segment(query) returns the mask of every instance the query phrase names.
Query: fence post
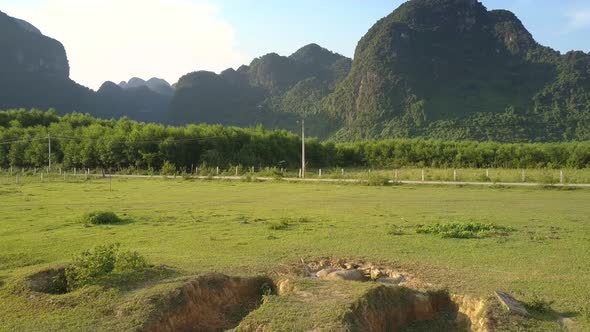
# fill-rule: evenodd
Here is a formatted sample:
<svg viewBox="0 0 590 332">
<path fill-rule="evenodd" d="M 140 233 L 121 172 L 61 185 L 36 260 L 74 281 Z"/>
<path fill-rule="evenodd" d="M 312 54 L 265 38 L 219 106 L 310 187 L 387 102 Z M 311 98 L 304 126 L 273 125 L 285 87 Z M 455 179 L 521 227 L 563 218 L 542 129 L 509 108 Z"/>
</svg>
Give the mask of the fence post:
<svg viewBox="0 0 590 332">
<path fill-rule="evenodd" d="M 343 167 L 341 171 L 342 175 L 343 177 L 345 175 L 345 171 Z"/>
<path fill-rule="evenodd" d="M 394 172 L 394 178 L 396 182 L 398 179 L 398 169 L 395 169 Z"/>
<path fill-rule="evenodd" d="M 216 170 L 216 175 L 219 176 L 219 168 L 217 165 Z"/>
<path fill-rule="evenodd" d="M 560 183 L 563 184 L 564 184 L 564 175 L 563 170 L 560 170 Z"/>
<path fill-rule="evenodd" d="M 453 181 L 456 182 L 457 180 L 457 171 L 458 170 L 454 169 L 453 176 Z"/>
<path fill-rule="evenodd" d="M 238 176 L 239 174 L 239 169 L 237 165 L 235 168 L 235 176 Z"/>
<path fill-rule="evenodd" d="M 489 178 L 489 169 L 486 169 L 486 178 Z"/>
<path fill-rule="evenodd" d="M 77 174 L 77 168 L 74 168 L 74 176 L 78 175 Z"/>
<path fill-rule="evenodd" d="M 254 173 L 255 172 L 255 168 L 253 165 L 251 168 L 251 172 Z"/>
<path fill-rule="evenodd" d="M 60 166 L 59 170 L 59 174 L 62 175 L 62 170 Z"/>
<path fill-rule="evenodd" d="M 526 182 L 526 178 L 525 171 L 523 168 L 522 173 L 522 182 Z"/>
<path fill-rule="evenodd" d="M 425 172 L 423 168 L 421 172 L 421 177 L 423 183 L 425 180 Z"/>
<path fill-rule="evenodd" d="M 319 169 L 319 176 L 321 179 L 322 175 L 322 169 Z"/>
<path fill-rule="evenodd" d="M 301 178 L 302 176 L 302 170 L 300 167 L 299 172 L 299 176 L 297 177 Z"/>
<path fill-rule="evenodd" d="M 10 175 L 14 174 L 13 173 L 13 168 L 11 165 L 10 170 Z"/>
</svg>

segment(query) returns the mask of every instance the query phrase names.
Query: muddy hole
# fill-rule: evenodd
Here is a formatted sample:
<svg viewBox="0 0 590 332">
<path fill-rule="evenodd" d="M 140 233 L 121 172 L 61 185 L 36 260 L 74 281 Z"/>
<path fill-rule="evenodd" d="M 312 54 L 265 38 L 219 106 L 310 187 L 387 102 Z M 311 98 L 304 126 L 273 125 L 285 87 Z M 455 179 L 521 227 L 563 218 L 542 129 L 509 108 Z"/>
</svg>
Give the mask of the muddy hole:
<svg viewBox="0 0 590 332">
<path fill-rule="evenodd" d="M 274 293 L 274 286 L 272 280 L 265 277 L 244 278 L 213 274 L 196 278 L 170 293 L 163 301 L 164 312 L 158 313 L 143 326 L 142 331 L 170 331 L 223 331 L 237 327 L 244 317 L 261 305 L 263 295 Z"/>
<path fill-rule="evenodd" d="M 30 290 L 37 292 L 49 294 L 64 294 L 68 292 L 68 287 L 67 280 L 64 267 L 58 267 L 45 270 L 38 272 L 29 276 L 25 279 L 25 283 Z"/>
</svg>

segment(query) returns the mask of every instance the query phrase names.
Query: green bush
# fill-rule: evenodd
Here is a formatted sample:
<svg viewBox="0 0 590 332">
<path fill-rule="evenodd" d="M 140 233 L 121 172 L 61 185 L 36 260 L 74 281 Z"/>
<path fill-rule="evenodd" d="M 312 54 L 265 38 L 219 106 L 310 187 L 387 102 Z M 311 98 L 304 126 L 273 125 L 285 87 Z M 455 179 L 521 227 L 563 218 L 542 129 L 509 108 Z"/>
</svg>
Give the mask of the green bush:
<svg viewBox="0 0 590 332">
<path fill-rule="evenodd" d="M 98 225 L 115 224 L 122 223 L 124 220 L 117 216 L 114 212 L 110 211 L 93 211 L 82 216 L 82 221 L 87 224 Z"/>
<path fill-rule="evenodd" d="M 175 175 L 177 171 L 176 165 L 168 161 L 165 161 L 161 169 L 162 174 L 165 175 Z"/>
<path fill-rule="evenodd" d="M 389 184 L 389 178 L 381 174 L 377 173 L 369 173 L 368 177 L 367 178 L 367 185 L 370 186 L 384 186 Z"/>
<path fill-rule="evenodd" d="M 73 289 L 94 283 L 99 279 L 115 272 L 122 273 L 130 273 L 142 271 L 148 266 L 146 260 L 136 252 L 124 251 L 120 251 L 120 244 L 112 244 L 95 247 L 93 250 L 87 250 L 75 257 L 73 263 L 66 268 L 65 274 L 67 281 L 68 288 Z"/>
<path fill-rule="evenodd" d="M 513 229 L 509 227 L 499 226 L 492 224 L 486 224 L 474 222 L 467 223 L 451 223 L 441 224 L 439 223 L 431 225 L 421 225 L 417 226 L 416 232 L 420 234 L 432 234 L 439 235 L 443 238 L 458 238 L 462 239 L 477 238 L 482 238 L 486 237 L 507 235 L 508 233 L 513 231 Z"/>
</svg>

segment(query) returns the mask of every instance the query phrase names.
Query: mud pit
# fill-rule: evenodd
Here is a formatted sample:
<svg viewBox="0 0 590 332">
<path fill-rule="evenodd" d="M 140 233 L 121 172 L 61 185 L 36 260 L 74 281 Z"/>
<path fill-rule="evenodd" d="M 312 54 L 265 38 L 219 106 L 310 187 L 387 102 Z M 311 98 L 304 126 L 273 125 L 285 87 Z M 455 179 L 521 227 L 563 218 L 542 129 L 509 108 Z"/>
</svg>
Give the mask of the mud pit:
<svg viewBox="0 0 590 332">
<path fill-rule="evenodd" d="M 237 331 L 279 331 L 283 330 L 346 331 L 475 331 L 480 332 L 491 331 L 490 314 L 484 301 L 463 296 L 452 295 L 445 291 L 421 291 L 416 288 L 425 285 L 409 274 L 392 269 L 361 262 L 318 261 L 305 264 L 298 264 L 290 267 L 288 272 L 273 273 L 273 277 L 237 278 L 220 275 L 210 275 L 199 277 L 167 295 L 164 302 L 166 310 L 157 317 L 153 317 L 142 327 L 142 331 L 220 331 L 230 329 Z M 348 277 L 351 273 L 355 276 L 351 281 Z"/>
<path fill-rule="evenodd" d="M 251 311 L 257 308 L 261 303 L 262 295 L 273 292 L 272 280 L 265 277 L 245 278 L 230 277 L 216 274 L 217 275 L 205 275 L 188 282 L 183 286 L 173 291 L 163 299 L 165 311 L 160 317 L 153 317 L 142 327 L 142 331 L 164 332 L 185 331 L 220 331 L 235 328 L 244 317 Z"/>
<path fill-rule="evenodd" d="M 260 332 L 289 330 L 302 331 L 467 331 L 485 332 L 493 330 L 493 318 L 487 302 L 465 296 L 449 294 L 421 281 L 413 275 L 391 268 L 358 261 L 343 261 L 319 260 L 313 262 L 291 265 L 284 271 L 274 271 L 271 278 L 266 276 L 247 278 L 210 274 L 187 281 L 171 290 L 159 293 L 152 299 L 157 305 L 145 319 L 138 330 L 143 331 L 222 331 L 227 330 Z M 32 291 L 55 295 L 67 293 L 64 268 L 54 268 L 31 275 L 24 280 Z"/>
<path fill-rule="evenodd" d="M 58 267 L 45 270 L 38 272 L 29 276 L 25 280 L 25 284 L 27 288 L 33 291 L 41 293 L 52 294 L 64 294 L 68 292 L 67 281 L 64 267 Z"/>
</svg>

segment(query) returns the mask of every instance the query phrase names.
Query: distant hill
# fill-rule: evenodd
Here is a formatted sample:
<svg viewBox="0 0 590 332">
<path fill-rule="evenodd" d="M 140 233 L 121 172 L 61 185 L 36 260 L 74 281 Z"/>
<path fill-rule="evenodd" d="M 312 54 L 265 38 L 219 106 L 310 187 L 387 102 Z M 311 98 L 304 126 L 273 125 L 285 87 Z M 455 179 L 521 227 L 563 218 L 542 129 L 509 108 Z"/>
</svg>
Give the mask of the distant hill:
<svg viewBox="0 0 590 332">
<path fill-rule="evenodd" d="M 95 113 L 104 118 L 119 118 L 125 116 L 147 122 L 166 122 L 165 115 L 168 109 L 171 99 L 171 95 L 167 95 L 161 94 L 152 90 L 147 86 L 143 86 L 123 88 L 112 82 L 105 82 L 96 93 L 96 104 L 94 105 Z"/>
<path fill-rule="evenodd" d="M 158 78 L 152 78 L 147 81 L 137 77 L 133 77 L 127 82 L 124 81 L 119 83 L 119 86 L 124 89 L 130 89 L 142 87 L 146 87 L 151 90 L 158 93 L 163 95 L 170 96 L 174 94 L 174 89 L 166 80 Z"/>
<path fill-rule="evenodd" d="M 345 122 L 345 127 L 336 135 L 341 139 L 397 137 L 420 137 L 509 141 L 581 140 L 590 138 L 590 55 L 580 52 L 571 52 L 565 55 L 538 44 L 515 15 L 505 10 L 489 11 L 477 0 L 412 0 L 405 3 L 391 14 L 375 24 L 359 42 L 350 74 L 338 86 L 327 102 L 329 110 Z"/>
<path fill-rule="evenodd" d="M 298 126 L 297 121 L 305 116 L 311 119 L 309 129 L 314 135 L 326 137 L 338 127 L 338 120 L 321 110 L 321 101 L 332 92 L 337 82 L 343 78 L 350 68 L 352 61 L 344 56 L 334 53 L 315 44 L 311 44 L 304 47 L 288 57 L 273 53 L 254 59 L 249 66 L 242 66 L 236 70 L 228 69 L 219 74 L 207 72 L 198 72 L 187 74 L 178 81 L 169 116 L 175 123 L 200 122 L 244 126 L 250 126 L 261 123 L 270 128 L 283 128 L 295 130 Z"/>
<path fill-rule="evenodd" d="M 45 108 L 54 107 L 62 114 L 74 111 L 87 112 L 99 117 L 129 117 L 136 120 L 178 124 L 203 123 L 250 127 L 262 124 L 267 127 L 299 131 L 299 120 L 305 117 L 309 135 L 341 141 L 375 138 L 425 138 L 511 142 L 590 140 L 590 54 L 575 51 L 564 54 L 538 44 L 514 14 L 504 10 L 487 10 L 478 0 L 410 0 L 376 23 L 358 43 L 353 60 L 314 44 L 308 44 L 287 57 L 272 53 L 254 59 L 250 64 L 216 73 L 201 71 L 189 73 L 172 85 L 162 79 L 152 78 L 147 81 L 137 77 L 118 84 L 106 81 L 97 93 L 70 80 L 67 56 L 61 43 L 45 36 L 31 24 L 0 13 L 0 109 L 30 107 Z"/>
<path fill-rule="evenodd" d="M 69 63 L 63 46 L 60 42 L 45 36 L 36 28 L 27 22 L 11 17 L 0 11 L 0 55 L 0 109 L 37 107 L 46 109 L 52 107 L 69 111 L 87 109 L 92 91 L 77 84 L 69 78 Z"/>
</svg>

